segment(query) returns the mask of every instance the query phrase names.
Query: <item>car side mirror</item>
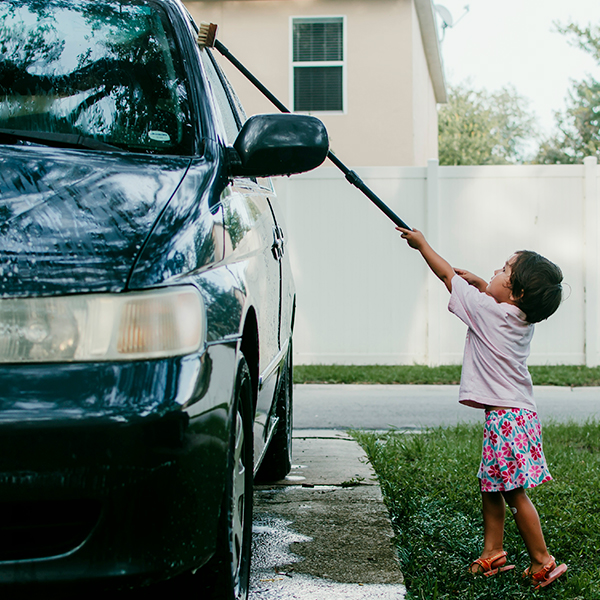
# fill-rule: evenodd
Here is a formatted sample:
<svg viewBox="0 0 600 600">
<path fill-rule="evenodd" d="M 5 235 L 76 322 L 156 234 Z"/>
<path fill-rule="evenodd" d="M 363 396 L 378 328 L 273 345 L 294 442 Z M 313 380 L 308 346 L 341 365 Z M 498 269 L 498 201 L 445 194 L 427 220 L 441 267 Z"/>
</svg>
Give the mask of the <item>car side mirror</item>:
<svg viewBox="0 0 600 600">
<path fill-rule="evenodd" d="M 322 164 L 327 156 L 329 148 L 328 134 L 324 125 L 319 119 L 310 116 L 287 114 L 267 114 L 252 116 L 246 121 L 233 145 L 241 161 L 230 164 L 232 175 L 253 176 L 266 176 L 287 175 L 308 171 Z"/>
</svg>

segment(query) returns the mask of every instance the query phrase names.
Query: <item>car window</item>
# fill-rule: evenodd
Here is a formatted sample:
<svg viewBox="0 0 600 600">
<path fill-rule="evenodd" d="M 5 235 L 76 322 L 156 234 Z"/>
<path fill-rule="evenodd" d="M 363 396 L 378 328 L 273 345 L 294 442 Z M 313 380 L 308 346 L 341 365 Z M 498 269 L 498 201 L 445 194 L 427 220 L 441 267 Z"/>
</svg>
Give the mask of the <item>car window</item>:
<svg viewBox="0 0 600 600">
<path fill-rule="evenodd" d="M 214 98 L 221 115 L 225 131 L 226 143 L 231 146 L 235 140 L 242 125 L 246 118 L 245 114 L 237 97 L 229 82 L 209 51 L 205 51 L 201 53 L 204 66 Z"/>
<path fill-rule="evenodd" d="M 216 60 L 215 59 L 214 54 L 210 53 L 209 56 L 222 82 L 224 87 L 227 91 L 232 109 L 241 128 L 247 119 L 247 117 L 242 105 L 234 89 Z"/>
<path fill-rule="evenodd" d="M 0 128 L 13 130 L 77 134 L 134 151 L 177 153 L 191 154 L 192 142 L 189 102 L 182 62 L 173 30 L 163 9 L 151 0 L 107 0 L 101 3 L 78 0 L 46 0 L 12 0 L 0 3 L 0 39 L 2 43 L 0 62 Z"/>
</svg>

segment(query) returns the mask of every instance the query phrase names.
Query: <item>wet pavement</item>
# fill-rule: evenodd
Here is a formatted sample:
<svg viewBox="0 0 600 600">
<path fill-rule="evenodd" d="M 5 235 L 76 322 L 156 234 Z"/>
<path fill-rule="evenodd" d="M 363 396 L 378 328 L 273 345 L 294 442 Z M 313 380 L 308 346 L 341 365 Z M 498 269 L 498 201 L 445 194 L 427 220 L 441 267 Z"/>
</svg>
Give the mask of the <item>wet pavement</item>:
<svg viewBox="0 0 600 600">
<path fill-rule="evenodd" d="M 256 486 L 253 535 L 253 561 L 250 591 L 250 600 L 287 599 L 328 599 L 395 600 L 404 598 L 405 588 L 393 545 L 393 533 L 386 508 L 372 470 L 360 446 L 342 431 L 296 430 L 294 434 L 294 468 L 285 480 L 264 486 Z"/>
</svg>

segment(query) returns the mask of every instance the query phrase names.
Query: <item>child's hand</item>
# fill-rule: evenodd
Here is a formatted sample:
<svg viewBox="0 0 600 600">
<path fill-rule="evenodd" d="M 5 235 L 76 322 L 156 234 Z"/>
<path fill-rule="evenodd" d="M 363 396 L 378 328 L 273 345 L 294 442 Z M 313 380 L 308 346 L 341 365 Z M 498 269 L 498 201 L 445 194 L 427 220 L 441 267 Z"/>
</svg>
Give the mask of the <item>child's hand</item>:
<svg viewBox="0 0 600 600">
<path fill-rule="evenodd" d="M 483 292 L 486 290 L 488 284 L 486 281 L 470 272 L 463 269 L 454 268 L 454 272 L 466 281 L 471 285 L 475 287 L 479 290 Z"/>
<path fill-rule="evenodd" d="M 454 272 L 458 275 L 464 279 L 469 283 L 471 283 L 476 276 L 475 276 L 470 272 L 466 270 L 457 268 L 454 268 Z"/>
<path fill-rule="evenodd" d="M 407 229 L 400 227 L 395 228 L 402 233 L 401 237 L 406 240 L 410 247 L 419 250 L 427 243 L 423 234 L 419 230 L 415 229 Z"/>
<path fill-rule="evenodd" d="M 406 240 L 409 246 L 419 251 L 432 271 L 445 285 L 449 292 L 453 291 L 451 282 L 454 276 L 454 272 L 452 266 L 442 257 L 434 251 L 420 231 L 416 229 L 412 230 L 400 227 L 395 228 L 402 233 L 401 237 Z"/>
</svg>

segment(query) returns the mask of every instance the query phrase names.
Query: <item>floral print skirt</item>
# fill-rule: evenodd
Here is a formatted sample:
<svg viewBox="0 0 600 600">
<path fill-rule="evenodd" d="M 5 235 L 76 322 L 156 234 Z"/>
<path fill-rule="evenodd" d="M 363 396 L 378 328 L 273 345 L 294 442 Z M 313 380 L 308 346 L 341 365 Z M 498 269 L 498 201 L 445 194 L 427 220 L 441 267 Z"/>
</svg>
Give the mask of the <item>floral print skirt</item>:
<svg viewBox="0 0 600 600">
<path fill-rule="evenodd" d="M 506 409 L 486 411 L 486 418 L 483 441 L 482 459 L 478 474 L 482 491 L 489 492 L 509 491 L 521 487 L 530 488 L 552 479 L 547 466 L 542 447 L 542 437 L 541 424 L 536 413 L 525 409 L 510 408 Z"/>
</svg>

